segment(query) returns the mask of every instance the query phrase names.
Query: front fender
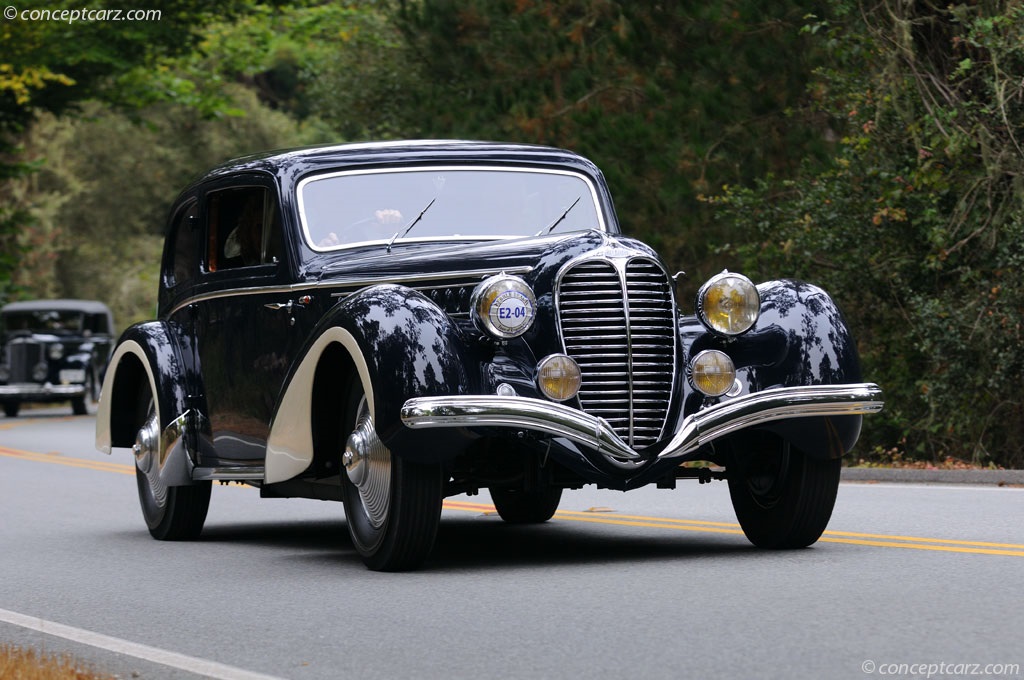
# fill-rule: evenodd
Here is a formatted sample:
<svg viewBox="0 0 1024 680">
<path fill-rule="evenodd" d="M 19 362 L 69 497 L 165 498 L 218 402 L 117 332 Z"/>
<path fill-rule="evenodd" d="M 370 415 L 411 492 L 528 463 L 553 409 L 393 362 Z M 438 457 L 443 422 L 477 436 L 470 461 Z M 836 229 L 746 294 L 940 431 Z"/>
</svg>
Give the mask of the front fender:
<svg viewBox="0 0 1024 680">
<path fill-rule="evenodd" d="M 186 382 L 180 352 L 171 326 L 162 320 L 134 325 L 126 330 L 119 340 L 106 371 L 96 418 L 96 449 L 109 454 L 113 447 L 132 447 L 139 427 L 139 400 L 143 387 L 147 387 L 155 402 L 162 430 L 159 460 L 161 478 L 169 487 L 190 484 L 194 462 L 189 454 L 186 439 L 190 415 Z"/>
<path fill-rule="evenodd" d="M 855 384 L 862 382 L 861 370 L 855 341 L 837 305 L 825 291 L 813 285 L 793 280 L 779 280 L 758 284 L 762 313 L 753 329 L 739 338 L 723 339 L 707 333 L 696 339 L 690 349 L 690 358 L 703 349 L 716 348 L 728 352 L 736 364 L 743 394 L 779 387 Z M 851 449 L 859 437 L 862 415 L 821 418 L 802 418 L 780 421 L 765 426 L 810 455 L 825 457 L 839 457 Z M 699 408 L 700 396 L 691 393 L 687 413 Z"/>
<path fill-rule="evenodd" d="M 320 321 L 288 378 L 285 392 L 273 421 L 268 443 L 265 478 L 268 483 L 283 481 L 303 472 L 312 463 L 314 437 L 312 432 L 313 388 L 322 358 L 331 346 L 340 345 L 351 362 L 366 394 L 378 436 L 396 455 L 436 457 L 437 451 L 423 445 L 423 437 L 405 428 L 400 419 L 401 408 L 408 399 L 416 396 L 465 395 L 480 378 L 468 372 L 467 343 L 452 319 L 424 295 L 405 287 L 390 284 L 365 288 L 341 300 Z M 464 437 L 458 433 L 441 433 L 433 448 L 452 445 L 452 456 Z"/>
</svg>

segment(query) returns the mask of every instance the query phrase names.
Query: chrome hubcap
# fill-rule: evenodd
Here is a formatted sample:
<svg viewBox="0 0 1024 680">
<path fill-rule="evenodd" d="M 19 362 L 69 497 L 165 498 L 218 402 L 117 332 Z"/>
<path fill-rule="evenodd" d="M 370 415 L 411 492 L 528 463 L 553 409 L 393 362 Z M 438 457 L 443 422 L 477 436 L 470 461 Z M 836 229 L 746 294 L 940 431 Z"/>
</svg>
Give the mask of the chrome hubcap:
<svg viewBox="0 0 1024 680">
<path fill-rule="evenodd" d="M 146 477 L 152 498 L 157 507 L 164 507 L 166 503 L 167 487 L 160 482 L 158 461 L 160 440 L 159 421 L 155 408 L 151 407 L 146 419 L 138 431 L 132 448 L 138 470 Z"/>
<path fill-rule="evenodd" d="M 386 522 L 391 493 L 391 453 L 376 434 L 365 398 L 362 398 L 358 409 L 354 431 L 349 436 L 342 457 L 342 462 L 349 480 L 356 489 L 360 500 L 370 524 L 376 529 L 381 528 Z"/>
</svg>

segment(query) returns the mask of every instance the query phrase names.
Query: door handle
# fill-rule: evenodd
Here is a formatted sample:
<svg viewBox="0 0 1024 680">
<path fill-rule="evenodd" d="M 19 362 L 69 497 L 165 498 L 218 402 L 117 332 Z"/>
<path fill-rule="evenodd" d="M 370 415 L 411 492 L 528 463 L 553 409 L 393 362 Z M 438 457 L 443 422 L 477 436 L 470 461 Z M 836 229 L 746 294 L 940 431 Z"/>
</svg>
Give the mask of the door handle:
<svg viewBox="0 0 1024 680">
<path fill-rule="evenodd" d="M 285 303 L 269 303 L 264 305 L 266 308 L 277 311 L 278 310 L 284 310 L 289 313 L 291 313 L 295 307 L 303 308 L 307 306 L 312 300 L 311 296 L 306 295 L 301 297 L 296 300 L 290 300 Z"/>
</svg>

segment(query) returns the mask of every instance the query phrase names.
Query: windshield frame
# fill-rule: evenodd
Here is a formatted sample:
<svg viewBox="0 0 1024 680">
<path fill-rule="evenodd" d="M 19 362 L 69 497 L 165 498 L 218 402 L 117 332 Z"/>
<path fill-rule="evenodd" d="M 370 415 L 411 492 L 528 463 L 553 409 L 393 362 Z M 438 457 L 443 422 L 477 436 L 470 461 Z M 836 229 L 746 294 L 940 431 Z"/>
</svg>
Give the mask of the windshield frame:
<svg viewBox="0 0 1024 680">
<path fill-rule="evenodd" d="M 378 174 L 385 175 L 415 172 L 435 173 L 464 171 L 522 173 L 541 175 L 545 174 L 571 177 L 582 181 L 591 199 L 594 211 L 597 217 L 597 229 L 602 232 L 608 232 L 606 219 L 595 182 L 587 175 L 578 171 L 546 167 L 495 165 L 461 164 L 429 165 L 425 164 L 405 167 L 381 167 L 346 170 L 309 175 L 296 183 L 295 196 L 301 230 L 306 247 L 318 253 L 326 253 L 378 245 L 384 247 L 392 241 L 393 235 L 388 234 L 382 238 L 342 243 L 328 246 L 316 245 L 310 230 L 304 200 L 304 189 L 311 183 L 340 177 Z M 536 232 L 520 234 L 484 234 L 429 236 L 417 235 L 415 228 L 409 234 L 394 241 L 395 245 L 404 243 L 485 241 L 508 240 L 532 237 Z M 538 224 L 536 229 L 543 229 L 546 224 Z M 405 225 L 396 225 L 396 230 L 400 230 Z"/>
</svg>

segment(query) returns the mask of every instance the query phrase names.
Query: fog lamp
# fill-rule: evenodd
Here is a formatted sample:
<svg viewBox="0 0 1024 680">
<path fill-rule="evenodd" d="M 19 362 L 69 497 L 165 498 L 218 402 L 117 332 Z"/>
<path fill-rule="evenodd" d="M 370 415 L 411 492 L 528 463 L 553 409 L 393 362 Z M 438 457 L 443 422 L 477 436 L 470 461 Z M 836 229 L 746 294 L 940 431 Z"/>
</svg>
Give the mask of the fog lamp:
<svg viewBox="0 0 1024 680">
<path fill-rule="evenodd" d="M 736 372 L 732 359 L 726 354 L 718 350 L 706 350 L 698 353 L 691 362 L 690 371 L 691 382 L 697 390 L 709 397 L 718 397 L 724 395 L 733 387 L 736 377 Z"/>
<path fill-rule="evenodd" d="M 63 358 L 65 347 L 60 343 L 53 343 L 48 346 L 47 354 L 50 359 L 55 361 Z"/>
<path fill-rule="evenodd" d="M 576 361 L 567 355 L 559 354 L 552 354 L 542 359 L 537 365 L 537 382 L 540 390 L 547 398 L 560 402 L 573 398 L 579 391 L 582 379 L 580 369 Z"/>
<path fill-rule="evenodd" d="M 499 274 L 483 281 L 475 288 L 471 297 L 471 315 L 477 327 L 482 331 L 496 338 L 503 339 L 518 337 L 524 333 L 531 327 L 535 317 L 536 299 L 532 290 L 521 278 L 505 274 Z"/>
<path fill-rule="evenodd" d="M 33 380 L 36 382 L 41 382 L 45 381 L 49 374 L 47 363 L 42 362 L 37 364 L 33 367 L 31 375 Z"/>
<path fill-rule="evenodd" d="M 750 329 L 756 322 L 759 316 L 760 302 L 758 291 L 752 282 L 742 275 L 724 271 L 710 279 L 702 286 L 697 295 L 697 313 L 703 324 L 713 331 L 725 335 L 739 335 Z"/>
</svg>

